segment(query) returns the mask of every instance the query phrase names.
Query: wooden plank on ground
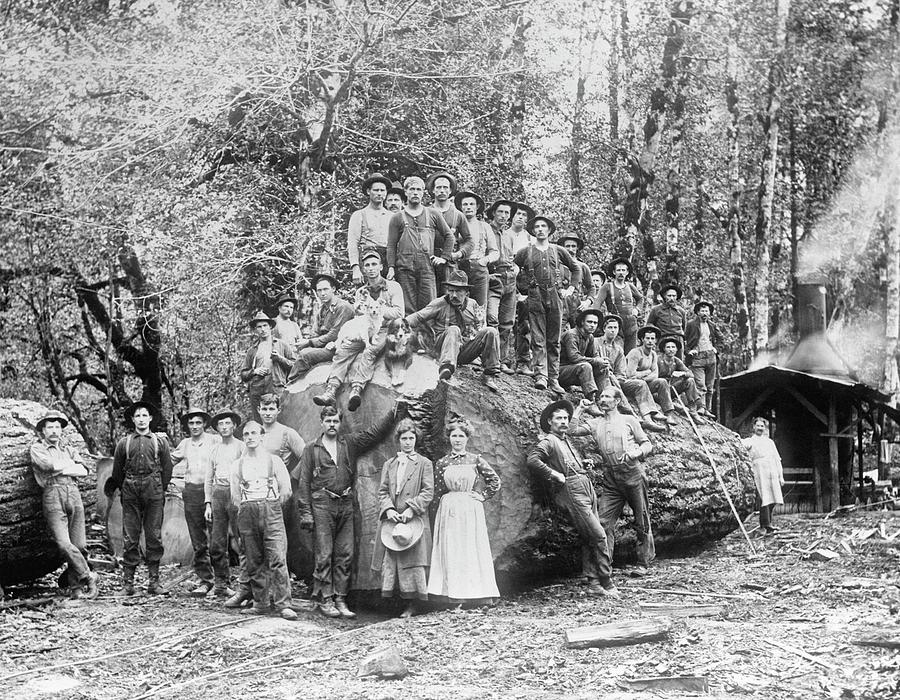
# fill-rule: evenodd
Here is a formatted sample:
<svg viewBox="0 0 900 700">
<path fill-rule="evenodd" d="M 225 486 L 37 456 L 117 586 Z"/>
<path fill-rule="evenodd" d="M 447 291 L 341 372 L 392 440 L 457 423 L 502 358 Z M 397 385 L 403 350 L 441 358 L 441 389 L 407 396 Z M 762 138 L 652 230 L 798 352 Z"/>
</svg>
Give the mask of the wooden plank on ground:
<svg viewBox="0 0 900 700">
<path fill-rule="evenodd" d="M 638 690 L 652 689 L 657 690 L 684 690 L 684 691 L 705 693 L 709 692 L 708 678 L 701 676 L 662 676 L 658 677 L 630 678 L 623 679 L 622 684 L 627 687 Z"/>
<path fill-rule="evenodd" d="M 637 644 L 661 640 L 667 636 L 671 629 L 672 624 L 669 619 L 661 618 L 648 618 L 636 620 L 630 620 L 609 623 L 602 625 L 568 629 L 565 633 L 567 645 L 572 648 L 599 648 Z"/>
<path fill-rule="evenodd" d="M 673 618 L 696 617 L 716 617 L 724 615 L 726 611 L 726 605 L 722 604 L 691 604 L 644 602 L 639 602 L 639 606 L 642 612 Z"/>
</svg>

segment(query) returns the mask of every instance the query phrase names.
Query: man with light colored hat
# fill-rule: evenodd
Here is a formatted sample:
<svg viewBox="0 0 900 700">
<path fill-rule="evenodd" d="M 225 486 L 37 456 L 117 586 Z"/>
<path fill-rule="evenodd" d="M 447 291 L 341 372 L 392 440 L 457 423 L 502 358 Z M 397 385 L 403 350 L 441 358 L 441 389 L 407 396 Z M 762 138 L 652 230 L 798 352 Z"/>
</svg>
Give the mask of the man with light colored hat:
<svg viewBox="0 0 900 700">
<path fill-rule="evenodd" d="M 458 260 L 459 268 L 468 275 L 472 297 L 487 313 L 489 284 L 489 266 L 499 258 L 494 232 L 489 224 L 479 219 L 484 209 L 484 201 L 479 195 L 468 191 L 461 191 L 456 193 L 454 200 L 455 205 L 463 214 L 466 219 L 471 238 L 471 249 Z"/>
<path fill-rule="evenodd" d="M 246 384 L 251 406 L 252 417 L 258 421 L 259 417 L 258 411 L 259 399 L 263 394 L 272 393 L 281 394 L 287 382 L 287 375 L 292 370 L 294 360 L 293 347 L 274 337 L 272 332 L 276 322 L 260 310 L 250 321 L 249 325 L 255 336 L 255 343 L 246 351 L 240 371 L 241 380 Z"/>
<path fill-rule="evenodd" d="M 301 338 L 297 345 L 296 358 L 287 379 L 288 383 L 306 375 L 309 370 L 317 364 L 330 361 L 335 357 L 337 337 L 341 327 L 355 316 L 352 304 L 334 294 L 340 286 L 334 276 L 324 273 L 319 273 L 313 279 L 313 286 L 320 304 L 314 317 L 310 337 Z"/>
<path fill-rule="evenodd" d="M 302 336 L 301 328 L 293 318 L 293 315 L 297 307 L 298 301 L 297 297 L 289 293 L 284 293 L 277 299 L 276 304 L 277 315 L 274 320 L 275 324 L 272 333 L 273 337 L 283 341 L 288 347 L 294 350 Z"/>
<path fill-rule="evenodd" d="M 492 391 L 499 391 L 495 379 L 499 371 L 499 333 L 497 329 L 486 325 L 483 312 L 470 296 L 467 276 L 463 271 L 454 270 L 445 284 L 446 292 L 444 296 L 433 301 L 423 309 L 405 317 L 412 328 L 430 328 L 433 333 L 433 342 L 427 351 L 440 362 L 439 376 L 440 380 L 449 380 L 459 364 L 470 364 L 477 358 L 481 359 L 483 369 L 482 380 L 485 386 Z"/>
<path fill-rule="evenodd" d="M 206 431 L 210 421 L 210 415 L 200 408 L 190 408 L 187 412 L 181 416 L 181 426 L 190 435 L 182 440 L 172 452 L 175 473 L 184 470 L 184 485 L 182 492 L 185 519 L 193 550 L 193 568 L 200 584 L 191 591 L 191 595 L 201 597 L 207 595 L 214 587 L 214 575 L 209 553 L 208 523 L 205 516 L 205 484 L 207 472 L 210 468 L 213 449 L 221 440 L 218 435 Z"/>
<path fill-rule="evenodd" d="M 722 344 L 722 336 L 718 327 L 711 319 L 714 308 L 711 302 L 702 299 L 693 306 L 695 317 L 686 323 L 684 341 L 685 361 L 692 371 L 700 397 L 704 404 L 706 416 L 714 417 L 712 411 L 719 350 Z"/>
<path fill-rule="evenodd" d="M 386 261 L 386 252 L 388 232 L 388 225 L 393 214 L 384 205 L 386 197 L 393 184 L 390 179 L 379 173 L 375 173 L 364 179 L 360 187 L 369 200 L 366 206 L 353 212 L 349 220 L 347 246 L 353 282 L 359 285 L 363 280 L 360 255 L 367 248 L 375 248 L 382 255 L 382 260 Z M 385 266 L 383 274 L 388 273 Z"/>
<path fill-rule="evenodd" d="M 30 445 L 30 454 L 35 480 L 43 490 L 42 501 L 44 518 L 61 555 L 67 563 L 67 572 L 70 594 L 74 597 L 96 598 L 98 594 L 98 575 L 90 571 L 87 559 L 84 507 L 76 479 L 88 475 L 81 456 L 74 448 L 68 445 L 63 437 L 63 432 L 69 422 L 65 415 L 52 409 L 38 421 L 35 430 L 41 438 Z"/>
</svg>

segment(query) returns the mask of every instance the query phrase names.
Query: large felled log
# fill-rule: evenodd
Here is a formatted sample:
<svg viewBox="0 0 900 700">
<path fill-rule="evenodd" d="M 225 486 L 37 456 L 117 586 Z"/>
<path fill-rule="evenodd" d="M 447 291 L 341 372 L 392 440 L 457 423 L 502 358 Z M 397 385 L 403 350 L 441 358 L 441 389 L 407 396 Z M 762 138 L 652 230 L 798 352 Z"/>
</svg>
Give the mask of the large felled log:
<svg viewBox="0 0 900 700">
<path fill-rule="evenodd" d="M 0 399 L 0 585 L 18 583 L 35 579 L 53 571 L 62 564 L 62 560 L 46 526 L 42 510 L 42 492 L 34 479 L 30 462 L 29 447 L 36 438 L 34 427 L 48 409 L 36 402 L 7 399 Z M 82 437 L 69 426 L 64 433 L 65 438 L 84 453 L 84 462 L 88 469 L 92 469 L 92 461 L 85 451 Z M 91 478 L 87 477 L 80 483 L 86 512 L 90 511 L 94 504 L 94 491 L 89 486 Z"/>
<path fill-rule="evenodd" d="M 578 570 L 581 564 L 578 538 L 568 519 L 552 506 L 542 484 L 533 484 L 525 463 L 526 450 L 538 440 L 538 416 L 550 397 L 521 378 L 499 376 L 500 393 L 495 394 L 482 387 L 478 368 L 461 368 L 448 384 L 437 382 L 437 364 L 425 356 L 416 356 L 403 386 L 394 391 L 382 365 L 364 392 L 362 407 L 354 413 L 346 411 L 347 390 L 338 395 L 346 430 L 365 429 L 391 409 L 402 394 L 410 398 L 412 414 L 427 435 L 422 452 L 434 460 L 448 451 L 442 428 L 451 412 L 465 416 L 476 429 L 468 449 L 483 456 L 498 472 L 502 480 L 502 492 L 484 505 L 500 587 L 527 582 L 544 575 L 557 575 Z M 653 526 L 658 552 L 672 552 L 689 545 L 720 538 L 738 527 L 705 456 L 685 419 L 666 434 L 651 434 L 655 452 L 646 460 Z M 357 494 L 359 510 L 357 553 L 353 584 L 356 589 L 376 590 L 381 582 L 370 566 L 377 523 L 377 492 L 382 464 L 397 452 L 392 435 L 360 459 Z M 736 434 L 709 424 L 700 427 L 740 513 L 745 516 L 752 509 L 754 488 L 748 460 Z M 281 421 L 297 429 L 308 442 L 320 433 L 319 408 L 311 401 L 327 379 L 328 365 L 320 365 L 285 391 Z M 620 522 L 615 554 L 617 561 L 627 561 L 634 556 L 635 539 L 629 515 Z M 287 532 L 293 548 L 297 535 Z"/>
</svg>

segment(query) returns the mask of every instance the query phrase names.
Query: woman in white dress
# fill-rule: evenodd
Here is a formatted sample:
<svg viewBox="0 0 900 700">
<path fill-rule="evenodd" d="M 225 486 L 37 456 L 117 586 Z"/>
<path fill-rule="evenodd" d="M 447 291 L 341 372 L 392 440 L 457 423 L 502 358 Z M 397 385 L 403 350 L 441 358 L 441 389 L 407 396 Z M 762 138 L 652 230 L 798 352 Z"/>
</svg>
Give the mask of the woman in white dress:
<svg viewBox="0 0 900 700">
<path fill-rule="evenodd" d="M 773 533 L 777 530 L 772 524 L 774 505 L 783 503 L 782 487 L 784 483 L 783 471 L 781 459 L 774 441 L 769 436 L 769 421 L 758 416 L 753 423 L 753 434 L 741 441 L 749 450 L 756 487 L 761 500 L 759 516 L 761 529 L 767 533 Z"/>
<path fill-rule="evenodd" d="M 465 451 L 472 429 L 467 421 L 460 419 L 450 423 L 446 429 L 452 451 L 435 464 L 435 494 L 441 496 L 435 522 L 428 591 L 429 598 L 452 603 L 465 602 L 480 604 L 492 604 L 499 598 L 482 501 L 493 497 L 500 489 L 500 478 L 481 456 Z"/>
</svg>

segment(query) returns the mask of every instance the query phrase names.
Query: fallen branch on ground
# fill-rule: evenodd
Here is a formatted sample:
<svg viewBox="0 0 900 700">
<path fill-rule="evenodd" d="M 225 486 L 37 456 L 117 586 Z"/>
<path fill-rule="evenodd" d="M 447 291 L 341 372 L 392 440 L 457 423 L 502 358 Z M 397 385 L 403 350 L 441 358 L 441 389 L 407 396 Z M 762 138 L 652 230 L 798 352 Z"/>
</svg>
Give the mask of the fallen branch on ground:
<svg viewBox="0 0 900 700">
<path fill-rule="evenodd" d="M 5 610 L 20 607 L 34 607 L 46 605 L 53 602 L 57 599 L 51 595 L 50 597 L 32 598 L 18 600 L 2 603 L 0 603 L 0 610 Z"/>
<path fill-rule="evenodd" d="M 777 641 L 773 639 L 764 639 L 765 642 L 783 650 L 801 657 L 813 663 L 821 666 L 830 670 L 836 670 L 837 666 L 828 662 L 821 660 L 802 650 Z"/>
<path fill-rule="evenodd" d="M 654 593 L 669 594 L 699 597 L 704 597 L 739 600 L 748 600 L 755 596 L 744 594 L 728 594 L 714 593 L 698 592 L 674 589 L 661 589 L 632 586 L 627 586 L 626 590 L 633 590 Z"/>
</svg>

